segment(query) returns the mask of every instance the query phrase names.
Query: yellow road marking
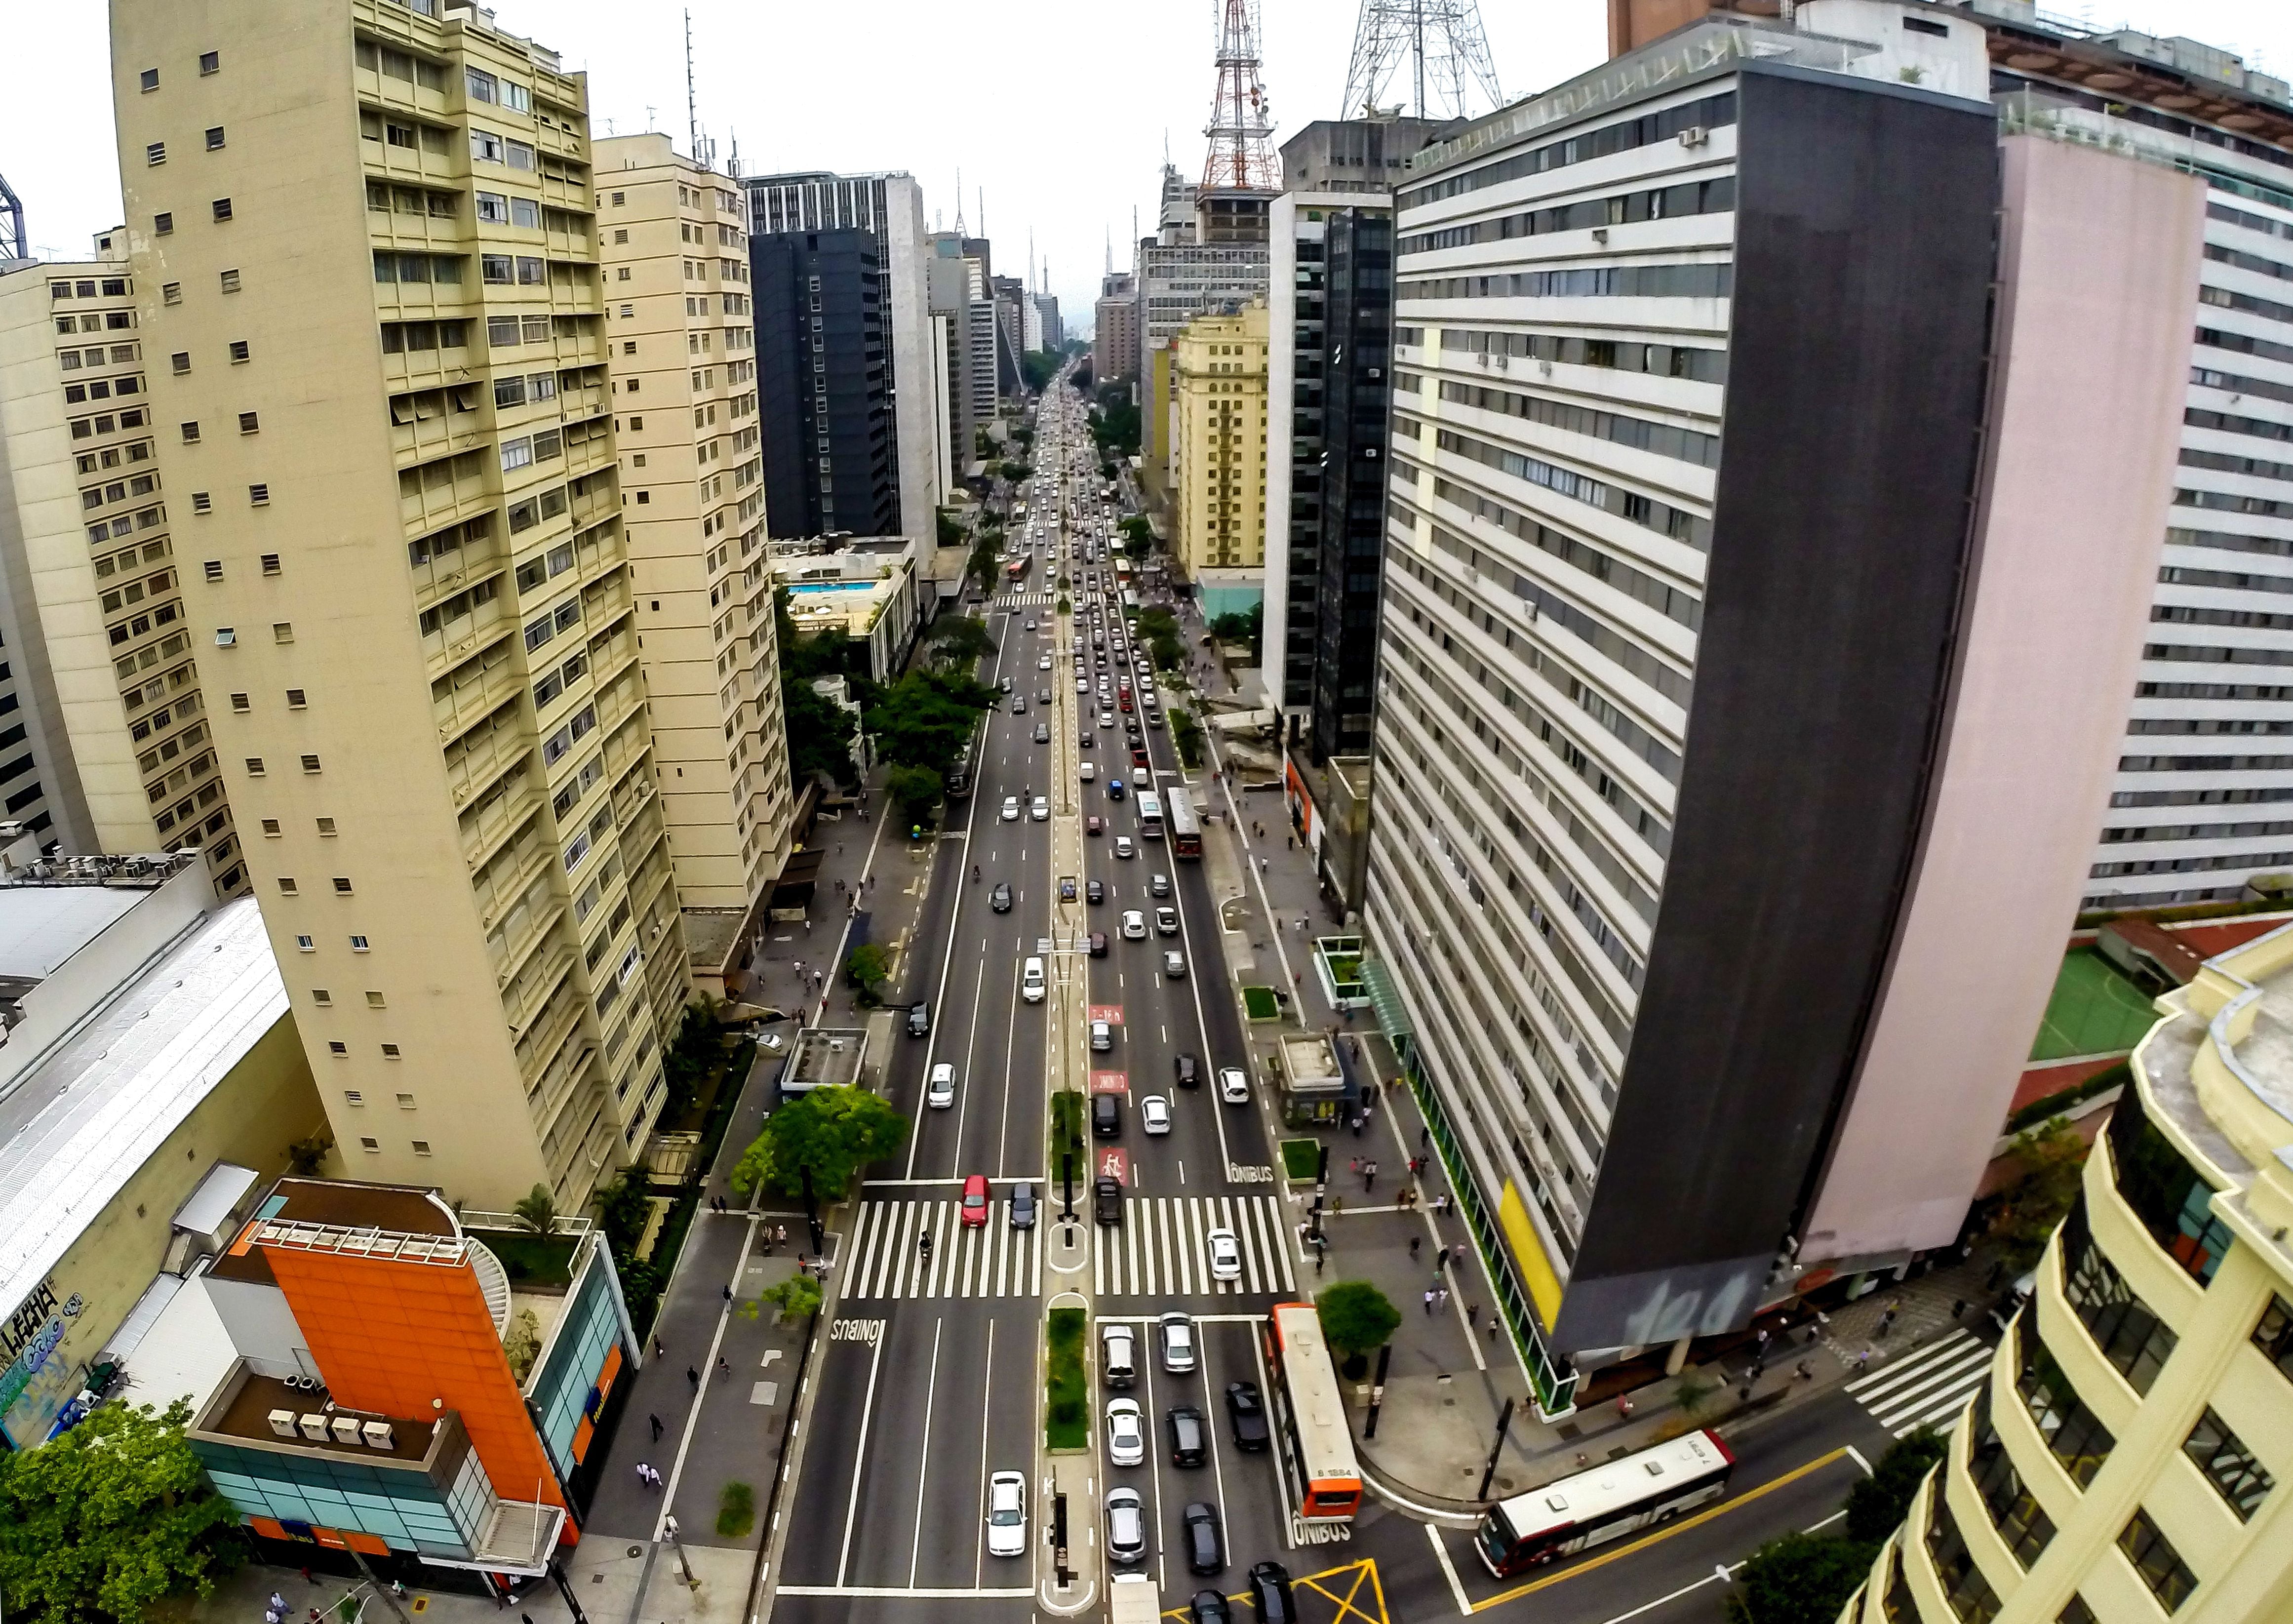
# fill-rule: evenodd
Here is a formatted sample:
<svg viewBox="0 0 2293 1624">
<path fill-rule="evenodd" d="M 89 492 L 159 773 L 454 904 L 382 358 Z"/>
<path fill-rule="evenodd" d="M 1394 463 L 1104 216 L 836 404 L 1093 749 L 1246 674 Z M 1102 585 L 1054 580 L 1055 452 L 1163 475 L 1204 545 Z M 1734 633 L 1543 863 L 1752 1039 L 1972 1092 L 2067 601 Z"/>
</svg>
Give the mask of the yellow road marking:
<svg viewBox="0 0 2293 1624">
<path fill-rule="evenodd" d="M 1559 1573 L 1547 1576 L 1474 1604 L 1472 1612 L 1480 1612 L 1593 1571 L 1730 1513 L 1846 1457 L 1846 1449 L 1835 1449 L 1733 1498 Z"/>
<path fill-rule="evenodd" d="M 1337 1604 L 1338 1611 L 1326 1620 L 1317 1620 L 1315 1624 L 1341 1624 L 1349 1618 L 1368 1624 L 1391 1624 L 1384 1604 L 1381 1580 L 1373 1557 L 1292 1579 L 1293 1591 L 1309 1589 Z M 1365 1582 L 1372 1588 L 1374 1613 L 1357 1604 L 1355 1600 Z M 1192 1614 L 1185 1607 L 1164 1611 L 1161 1617 L 1185 1622 Z M 1352 1581 L 1341 1596 L 1321 1581 L 1340 1581 L 1350 1574 Z M 1244 1603 L 1251 1599 L 1247 1591 L 1227 1596 L 1229 1602 Z"/>
</svg>

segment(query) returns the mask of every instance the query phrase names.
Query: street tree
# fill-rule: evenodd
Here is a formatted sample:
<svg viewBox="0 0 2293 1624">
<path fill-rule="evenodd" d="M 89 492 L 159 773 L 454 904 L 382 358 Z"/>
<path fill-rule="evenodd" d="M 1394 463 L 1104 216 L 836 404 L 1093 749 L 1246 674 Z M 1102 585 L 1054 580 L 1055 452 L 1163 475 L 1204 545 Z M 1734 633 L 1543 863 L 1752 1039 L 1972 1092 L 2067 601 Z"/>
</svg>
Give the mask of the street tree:
<svg viewBox="0 0 2293 1624">
<path fill-rule="evenodd" d="M 1348 1355 L 1365 1355 L 1384 1344 L 1399 1326 L 1402 1317 L 1390 1301 L 1373 1283 L 1359 1279 L 1338 1281 L 1320 1290 L 1316 1298 L 1325 1340 L 1330 1347 Z"/>
<path fill-rule="evenodd" d="M 884 760 L 894 765 L 928 767 L 944 775 L 971 735 L 980 712 L 995 702 L 996 692 L 964 675 L 915 669 L 877 694 L 875 702 L 863 712 L 863 723 Z"/>
<path fill-rule="evenodd" d="M 847 960 L 846 973 L 848 982 L 857 990 L 861 1002 L 871 1006 L 880 1002 L 881 989 L 889 980 L 888 969 L 882 948 L 873 943 L 863 943 L 851 952 Z"/>
<path fill-rule="evenodd" d="M 2022 1167 L 2022 1176 L 2003 1192 L 1993 1215 L 1990 1234 L 1999 1246 L 2000 1256 L 2012 1271 L 2021 1271 L 2033 1266 L 2079 1192 L 2082 1165 L 2089 1148 L 2063 1118 L 2055 1117 L 2022 1132 L 2010 1144 L 2005 1155 Z"/>
<path fill-rule="evenodd" d="M 1845 1504 L 1845 1536 L 1869 1551 L 1903 1522 L 1918 1489 L 1931 1469 L 1947 1452 L 1946 1440 L 1929 1427 L 1920 1426 L 1891 1445 L 1868 1476 L 1852 1485 Z"/>
<path fill-rule="evenodd" d="M 911 1127 L 907 1118 L 873 1092 L 855 1086 L 828 1085 L 805 1092 L 771 1114 L 760 1136 L 746 1149 L 731 1177 L 732 1189 L 743 1195 L 761 1186 L 790 1197 L 803 1195 L 805 1173 L 809 1171 L 813 1195 L 822 1202 L 839 1198 L 863 1167 L 893 1153 L 904 1142 Z"/>
<path fill-rule="evenodd" d="M 44 1447 L 0 1456 L 0 1587 L 12 1618 L 30 1617 L 49 1624 L 100 1624 L 140 1619 L 163 1597 L 212 1594 L 216 1580 L 245 1561 L 235 1508 L 215 1493 L 183 1436 L 190 1405 L 181 1399 L 159 1414 L 148 1405 L 105 1404 Z"/>
<path fill-rule="evenodd" d="M 1869 1548 L 1843 1539 L 1791 1531 L 1760 1547 L 1746 1563 L 1725 1599 L 1730 1624 L 1834 1624 L 1848 1596 L 1866 1577 L 1873 1556 Z"/>
<path fill-rule="evenodd" d="M 896 766 L 889 769 L 885 778 L 885 789 L 898 805 L 902 820 L 911 824 L 929 824 L 942 798 L 944 785 L 942 775 L 927 767 Z"/>
<path fill-rule="evenodd" d="M 944 614 L 934 625 L 926 640 L 936 662 L 961 670 L 969 670 L 979 659 L 994 651 L 996 643 L 983 623 L 968 614 Z"/>
</svg>

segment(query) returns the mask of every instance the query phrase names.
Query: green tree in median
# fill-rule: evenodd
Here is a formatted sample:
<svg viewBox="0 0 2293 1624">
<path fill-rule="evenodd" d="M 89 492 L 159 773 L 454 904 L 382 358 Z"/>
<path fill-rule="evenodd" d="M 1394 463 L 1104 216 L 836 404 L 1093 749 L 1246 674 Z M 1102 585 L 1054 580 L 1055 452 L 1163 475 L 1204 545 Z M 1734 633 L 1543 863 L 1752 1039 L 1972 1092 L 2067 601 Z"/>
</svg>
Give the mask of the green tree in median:
<svg viewBox="0 0 2293 1624">
<path fill-rule="evenodd" d="M 1349 1356 L 1363 1356 L 1384 1344 L 1401 1323 L 1399 1311 L 1377 1287 L 1365 1280 L 1341 1280 L 1324 1288 L 1316 1298 L 1325 1340 L 1332 1349 Z"/>
<path fill-rule="evenodd" d="M 840 1198 L 862 1167 L 895 1152 L 905 1141 L 911 1124 L 893 1106 L 866 1089 L 832 1084 L 803 1093 L 772 1114 L 759 1137 L 744 1152 L 731 1178 L 732 1189 L 743 1195 L 761 1186 L 790 1197 L 803 1194 L 805 1173 L 809 1170 L 814 1195 L 822 1202 Z"/>
<path fill-rule="evenodd" d="M 12 1617 L 28 1616 L 53 1624 L 137 1620 L 165 1596 L 212 1593 L 215 1579 L 244 1562 L 235 1508 L 214 1491 L 183 1435 L 190 1406 L 180 1400 L 163 1414 L 116 1402 L 101 1406 L 76 1426 L 39 1449 L 0 1456 L 0 1590 Z"/>
</svg>

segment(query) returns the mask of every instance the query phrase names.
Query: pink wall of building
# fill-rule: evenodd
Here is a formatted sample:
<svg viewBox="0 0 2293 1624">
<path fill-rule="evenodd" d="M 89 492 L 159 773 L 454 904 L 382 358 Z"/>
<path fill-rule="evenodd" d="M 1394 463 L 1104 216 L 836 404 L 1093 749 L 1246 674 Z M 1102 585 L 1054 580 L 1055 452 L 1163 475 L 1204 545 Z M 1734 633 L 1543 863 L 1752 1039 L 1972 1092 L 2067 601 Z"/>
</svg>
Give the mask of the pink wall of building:
<svg viewBox="0 0 2293 1624">
<path fill-rule="evenodd" d="M 1985 484 L 1950 719 L 1921 853 L 1874 1026 L 1803 1230 L 1802 1263 L 1938 1246 L 1954 1239 L 1993 1147 L 2052 987 L 2119 758 L 2157 569 L 2181 429 L 2203 223 L 2203 183 L 2157 166 L 2030 135 L 2005 139 L 1998 329 Z"/>
</svg>

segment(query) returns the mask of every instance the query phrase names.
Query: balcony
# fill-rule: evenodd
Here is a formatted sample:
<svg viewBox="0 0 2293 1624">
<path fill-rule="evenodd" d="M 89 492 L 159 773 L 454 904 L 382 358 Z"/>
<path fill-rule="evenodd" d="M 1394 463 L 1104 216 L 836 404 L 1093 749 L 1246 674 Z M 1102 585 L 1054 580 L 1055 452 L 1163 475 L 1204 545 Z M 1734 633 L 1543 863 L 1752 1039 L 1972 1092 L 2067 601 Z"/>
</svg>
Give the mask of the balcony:
<svg viewBox="0 0 2293 1624">
<path fill-rule="evenodd" d="M 542 802 L 539 789 L 522 780 L 501 793 L 489 794 L 479 804 L 460 815 L 459 832 L 466 864 L 473 871 L 482 869 L 505 843 L 538 811 Z"/>
<path fill-rule="evenodd" d="M 433 682 L 433 714 L 442 744 L 449 743 L 488 718 L 523 687 L 523 679 L 512 661 L 510 646 L 506 639 L 487 651 L 481 659 L 466 662 Z"/>
</svg>

